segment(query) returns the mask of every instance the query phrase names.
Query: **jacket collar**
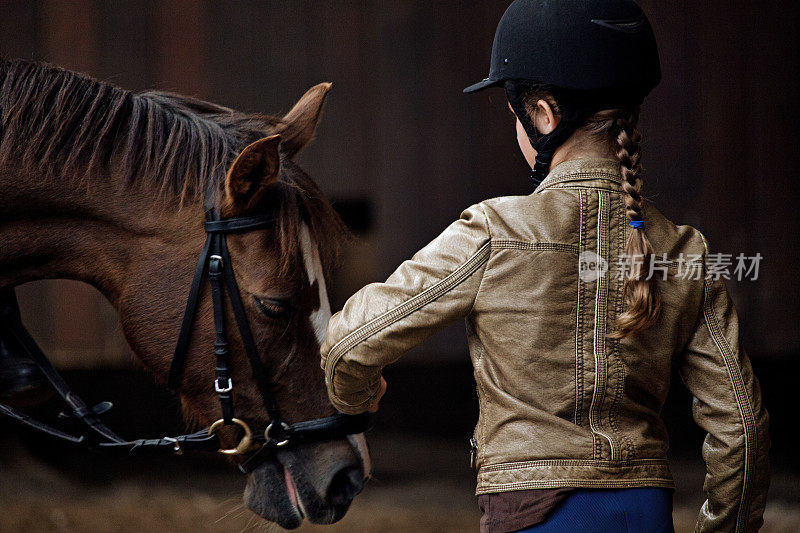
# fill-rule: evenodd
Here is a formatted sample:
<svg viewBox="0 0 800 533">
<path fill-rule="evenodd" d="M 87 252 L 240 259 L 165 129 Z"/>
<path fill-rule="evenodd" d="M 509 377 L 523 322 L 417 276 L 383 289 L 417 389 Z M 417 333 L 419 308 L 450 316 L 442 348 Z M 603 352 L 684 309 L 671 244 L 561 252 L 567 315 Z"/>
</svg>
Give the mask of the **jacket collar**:
<svg viewBox="0 0 800 533">
<path fill-rule="evenodd" d="M 583 181 L 582 187 L 603 187 L 617 189 L 621 189 L 622 181 L 619 160 L 607 158 L 582 158 L 563 162 L 554 167 L 533 193 L 538 193 L 541 189 L 549 188 L 565 182 Z"/>
</svg>

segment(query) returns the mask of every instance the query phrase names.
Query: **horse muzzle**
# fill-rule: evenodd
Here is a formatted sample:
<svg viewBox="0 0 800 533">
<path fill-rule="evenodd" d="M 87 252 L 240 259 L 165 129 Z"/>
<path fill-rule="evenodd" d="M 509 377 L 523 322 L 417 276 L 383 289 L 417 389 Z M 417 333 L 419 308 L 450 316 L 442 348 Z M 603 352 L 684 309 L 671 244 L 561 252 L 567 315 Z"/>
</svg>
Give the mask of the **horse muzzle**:
<svg viewBox="0 0 800 533">
<path fill-rule="evenodd" d="M 347 438 L 332 441 L 309 443 L 278 451 L 273 457 L 263 463 L 250 474 L 244 494 L 245 503 L 254 513 L 287 529 L 298 528 L 304 519 L 317 524 L 330 524 L 338 521 L 345 515 L 352 501 L 362 490 L 369 462 L 368 456 L 364 458 L 362 448 Z"/>
</svg>

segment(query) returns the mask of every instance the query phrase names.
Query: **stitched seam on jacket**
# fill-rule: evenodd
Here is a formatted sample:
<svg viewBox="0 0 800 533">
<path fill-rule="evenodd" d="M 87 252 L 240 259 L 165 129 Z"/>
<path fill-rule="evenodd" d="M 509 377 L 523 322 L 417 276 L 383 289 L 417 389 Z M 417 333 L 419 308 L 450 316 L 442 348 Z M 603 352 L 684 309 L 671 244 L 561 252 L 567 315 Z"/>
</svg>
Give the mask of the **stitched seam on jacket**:
<svg viewBox="0 0 800 533">
<path fill-rule="evenodd" d="M 608 179 L 617 183 L 622 184 L 620 175 L 605 168 L 595 168 L 593 169 L 585 169 L 579 172 L 572 172 L 553 178 L 547 183 L 544 182 L 533 192 L 536 193 L 549 187 L 556 184 L 568 181 L 592 179 Z"/>
<path fill-rule="evenodd" d="M 491 242 L 486 242 L 479 250 L 457 269 L 444 278 L 410 299 L 366 323 L 341 339 L 329 352 L 328 358 L 330 362 L 328 374 L 332 388 L 334 386 L 333 379 L 335 368 L 344 354 L 380 330 L 401 319 L 443 295 L 466 279 L 489 259 Z"/>
<path fill-rule="evenodd" d="M 668 460 L 663 458 L 640 458 L 640 459 L 600 460 L 572 459 L 548 459 L 491 464 L 481 468 L 479 472 L 489 472 L 504 471 L 543 466 L 583 466 L 606 467 L 625 467 L 641 465 L 668 464 Z"/>
<path fill-rule="evenodd" d="M 614 366 L 615 370 L 614 376 L 615 380 L 610 402 L 608 409 L 608 423 L 612 433 L 619 436 L 620 447 L 619 456 L 624 457 L 626 450 L 627 443 L 624 437 L 620 432 L 615 419 L 615 411 L 624 377 L 624 369 L 620 359 L 619 346 L 619 339 L 608 339 L 604 334 L 604 343 L 606 344 L 609 364 Z M 608 242 L 609 254 L 608 258 L 609 272 L 610 274 L 612 236 L 610 227 L 612 206 L 609 197 L 609 233 Z M 607 307 L 608 311 L 605 329 L 607 334 L 611 308 L 610 302 L 612 293 L 611 287 L 612 287 L 611 277 L 609 274 L 609 280 L 607 296 L 609 303 Z M 616 311 L 619 302 L 618 291 L 614 291 L 614 310 Z M 619 248 L 621 239 L 615 237 L 614 241 L 617 246 L 617 257 L 619 257 Z M 616 289 L 618 282 L 615 280 L 613 284 Z"/>
<path fill-rule="evenodd" d="M 481 381 L 476 374 L 476 385 L 479 395 L 479 416 L 478 433 L 476 441 L 477 449 L 475 460 L 475 466 L 481 465 L 486 453 L 484 443 L 484 439 L 486 424 L 486 411 L 483 406 L 489 401 L 484 388 L 482 380 Z M 479 356 L 476 360 L 475 365 L 475 373 L 478 374 L 478 364 L 484 365 L 484 357 L 485 349 L 481 343 L 479 343 Z"/>
<path fill-rule="evenodd" d="M 600 342 L 595 344 L 595 349 L 602 348 L 597 352 L 603 359 L 603 385 L 597 410 L 598 431 L 603 418 L 603 412 L 607 397 L 609 382 L 609 370 L 610 362 L 606 339 L 608 315 L 609 280 L 608 270 L 597 280 L 602 286 L 600 303 L 601 309 L 598 316 L 600 328 L 598 339 Z M 599 232 L 603 246 L 602 250 L 598 247 L 598 254 L 605 260 L 607 268 L 610 262 L 610 238 L 609 233 L 610 219 L 610 198 L 608 193 L 598 190 L 598 220 Z M 613 441 L 611 427 L 606 436 L 609 442 L 611 460 L 618 460 L 618 448 Z"/>
<path fill-rule="evenodd" d="M 468 315 L 472 313 L 480 295 L 486 276 L 486 271 L 485 268 L 481 275 L 481 279 L 478 285 L 475 297 L 469 310 Z M 484 216 L 486 223 L 487 231 L 489 238 L 489 243 L 491 246 L 492 240 L 492 234 L 491 225 L 483 203 L 477 205 L 479 205 Z M 491 252 L 486 261 L 488 268 L 488 263 L 491 255 Z"/>
<path fill-rule="evenodd" d="M 607 383 L 607 355 L 605 351 L 605 324 L 607 309 L 607 289 L 605 272 L 596 279 L 594 330 L 593 349 L 595 365 L 594 387 L 589 412 L 590 429 L 608 439 L 610 450 L 610 457 L 613 461 L 618 458 L 611 436 L 600 430 L 600 422 L 603 400 Z M 598 190 L 597 255 L 608 263 L 606 246 L 608 238 L 606 230 L 608 195 Z M 597 454 L 602 454 L 602 449 L 597 449 Z"/>
<path fill-rule="evenodd" d="M 757 437 L 755 425 L 755 420 L 740 370 L 734 363 L 731 349 L 719 325 L 711 303 L 708 297 L 712 281 L 707 278 L 704 282 L 704 317 L 711 336 L 722 356 L 730 377 L 743 425 L 745 441 L 745 461 L 739 510 L 737 515 L 735 532 L 746 527 L 749 514 L 750 496 L 748 489 L 748 481 L 752 475 L 751 471 L 755 462 L 754 452 L 757 448 Z M 745 524 L 741 525 L 744 517 Z"/>
<path fill-rule="evenodd" d="M 552 251 L 570 253 L 575 254 L 579 254 L 579 247 L 575 245 L 565 243 L 543 242 L 530 242 L 511 240 L 497 240 L 492 242 L 492 250 L 512 249 L 538 251 Z"/>
<path fill-rule="evenodd" d="M 598 370 L 596 364 L 593 352 L 594 348 L 594 333 L 592 328 L 592 338 L 591 347 L 592 353 L 587 354 L 591 357 L 593 364 L 593 380 L 591 394 L 588 398 L 588 407 L 586 410 L 587 418 L 587 422 L 592 438 L 592 458 L 594 459 L 600 455 L 600 436 L 594 430 L 592 426 L 591 415 L 592 404 L 594 396 L 594 383 L 596 374 Z M 583 284 L 584 290 L 584 295 L 586 295 L 588 282 Z M 595 283 L 594 290 L 594 298 L 597 299 L 597 287 Z M 587 208 L 590 201 L 590 196 L 588 193 L 586 197 Z M 582 356 L 586 355 L 587 350 L 584 346 Z M 583 319 L 585 324 L 588 317 L 584 314 Z M 587 234 L 589 229 L 589 222 L 587 219 Z M 582 406 L 585 402 L 586 398 L 582 398 Z M 595 236 L 595 244 L 599 237 Z M 582 341 L 585 346 L 584 339 L 586 338 L 582 337 Z M 595 214 L 599 217 L 599 211 Z M 587 250 L 586 245 L 583 250 Z M 591 312 L 591 308 L 586 310 Z M 594 229 L 597 230 L 596 224 Z M 585 364 L 585 357 L 583 362 Z"/>
<path fill-rule="evenodd" d="M 582 300 L 583 292 L 582 281 L 579 274 L 577 277 L 576 298 L 576 323 L 575 346 L 575 400 L 574 423 L 580 427 L 582 419 L 581 413 L 582 409 L 583 379 L 582 350 L 583 324 Z M 579 255 L 582 250 L 583 244 L 583 235 L 584 213 L 583 195 L 582 191 L 578 191 L 579 207 L 579 237 L 578 241 Z"/>
<path fill-rule="evenodd" d="M 590 480 L 579 478 L 565 478 L 556 480 L 528 481 L 495 484 L 490 482 L 484 482 L 481 487 L 476 492 L 477 495 L 488 493 L 492 493 L 531 488 L 556 488 L 568 486 L 583 487 L 616 488 L 622 488 L 648 486 L 662 486 L 668 488 L 674 488 L 674 480 L 668 478 L 652 477 L 645 478 L 635 478 L 616 481 L 617 480 Z"/>
<path fill-rule="evenodd" d="M 623 254 L 627 241 L 628 233 L 633 231 L 632 227 L 629 226 L 627 218 L 626 210 L 623 202 L 623 207 L 620 211 L 621 227 L 623 228 L 622 237 L 620 244 L 620 253 Z M 629 459 L 635 459 L 638 454 L 637 446 L 633 439 L 627 434 L 629 455 L 628 456 Z M 619 314 L 623 313 L 624 305 L 624 294 L 621 289 L 619 297 L 619 304 L 618 309 Z M 624 288 L 624 281 L 622 278 L 620 282 L 621 288 Z M 673 263 L 677 263 L 670 261 L 670 267 Z M 620 354 L 621 352 L 621 339 L 620 342 Z M 623 398 L 624 396 L 624 387 L 623 389 Z"/>
<path fill-rule="evenodd" d="M 562 175 L 553 177 L 551 183 L 557 183 L 572 180 L 578 178 L 594 178 L 599 177 L 611 179 L 613 181 L 620 183 L 622 182 L 622 177 L 617 173 L 604 167 L 596 167 L 573 172 L 566 173 Z"/>
<path fill-rule="evenodd" d="M 612 428 L 619 437 L 621 443 L 622 457 L 631 458 L 635 456 L 634 445 L 630 436 L 620 431 L 615 414 L 615 410 L 624 394 L 624 388 L 627 375 L 627 370 L 622 357 L 621 340 L 617 339 L 610 340 L 615 361 L 619 372 L 615 389 L 615 393 L 609 415 Z M 624 255 L 624 248 L 627 237 L 626 230 L 629 226 L 625 223 L 627 218 L 624 203 L 617 208 L 619 232 L 616 239 L 617 245 L 617 259 Z M 616 288 L 614 300 L 615 306 L 615 318 L 619 316 L 623 310 L 624 288 L 624 280 L 620 277 L 615 284 Z"/>
<path fill-rule="evenodd" d="M 481 342 L 478 342 L 478 355 L 475 361 L 476 387 L 479 401 L 479 419 L 474 436 L 476 440 L 475 444 L 477 449 L 475 452 L 474 466 L 480 465 L 486 452 L 485 446 L 482 446 L 484 439 L 486 423 L 486 409 L 483 407 L 489 399 L 484 388 L 481 381 L 478 377 L 479 365 L 484 365 L 485 361 L 485 348 Z M 473 312 L 475 306 L 486 278 L 486 271 L 491 255 L 491 249 L 486 261 L 486 266 L 482 273 L 478 288 L 469 315 Z M 480 202 L 480 206 L 485 218 L 487 230 L 489 237 L 489 244 L 493 243 L 491 224 L 485 208 L 484 204 Z"/>
<path fill-rule="evenodd" d="M 626 194 L 624 190 L 620 189 L 613 189 L 605 187 L 597 186 L 582 186 L 572 185 L 558 184 L 548 188 L 555 190 L 584 190 L 599 191 L 603 191 L 611 193 L 615 193 L 621 196 L 622 195 Z"/>
<path fill-rule="evenodd" d="M 633 231 L 628 222 L 624 202 L 620 211 L 620 226 L 622 230 L 621 238 L 619 242 L 619 252 L 620 256 L 625 253 L 625 248 L 629 231 Z M 628 435 L 624 435 L 623 438 L 627 443 L 628 459 L 635 459 L 638 454 L 634 440 Z M 619 284 L 620 288 L 618 294 L 617 317 L 624 311 L 624 279 L 620 278 Z M 623 369 L 623 377 L 622 390 L 620 391 L 621 397 L 624 397 L 624 384 L 627 377 L 627 368 L 622 357 L 622 341 L 617 339 L 618 352 Z"/>
</svg>

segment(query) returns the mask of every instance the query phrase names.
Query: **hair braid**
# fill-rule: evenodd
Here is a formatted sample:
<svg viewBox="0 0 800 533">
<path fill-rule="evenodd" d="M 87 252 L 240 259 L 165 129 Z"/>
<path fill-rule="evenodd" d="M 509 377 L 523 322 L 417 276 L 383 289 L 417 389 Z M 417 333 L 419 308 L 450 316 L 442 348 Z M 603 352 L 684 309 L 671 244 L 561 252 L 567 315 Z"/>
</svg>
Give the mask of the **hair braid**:
<svg viewBox="0 0 800 533">
<path fill-rule="evenodd" d="M 623 180 L 623 188 L 627 194 L 625 199 L 626 213 L 630 220 L 641 220 L 641 193 L 642 181 L 639 175 L 641 171 L 641 135 L 636 126 L 638 111 L 633 111 L 629 117 L 617 117 L 614 122 L 614 128 L 617 132 L 616 140 L 618 145 L 617 156 L 621 164 L 621 172 Z"/>
<path fill-rule="evenodd" d="M 608 335 L 613 338 L 623 338 L 637 331 L 644 330 L 657 321 L 661 307 L 661 302 L 654 279 L 647 280 L 653 249 L 643 227 L 630 229 L 626 242 L 625 251 L 629 265 L 623 291 L 627 309 L 614 321 L 615 330 Z M 643 221 L 641 196 L 642 180 L 640 176 L 641 170 L 641 135 L 637 127 L 640 110 L 638 106 L 623 115 L 617 114 L 611 130 L 616 132 L 617 156 L 620 162 L 623 189 L 626 193 L 625 202 L 627 218 L 631 221 Z"/>
</svg>

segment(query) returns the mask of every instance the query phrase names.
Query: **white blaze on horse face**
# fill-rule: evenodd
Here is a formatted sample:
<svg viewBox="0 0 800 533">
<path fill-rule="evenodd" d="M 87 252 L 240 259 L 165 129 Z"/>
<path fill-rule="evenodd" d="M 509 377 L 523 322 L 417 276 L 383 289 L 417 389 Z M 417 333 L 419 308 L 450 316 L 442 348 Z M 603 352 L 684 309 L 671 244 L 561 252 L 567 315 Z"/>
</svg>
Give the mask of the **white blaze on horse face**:
<svg viewBox="0 0 800 533">
<path fill-rule="evenodd" d="M 320 307 L 310 315 L 310 320 L 315 332 L 315 334 L 320 345 L 324 342 L 326 335 L 328 323 L 331 316 L 331 312 L 324 275 L 323 269 L 317 245 L 312 238 L 308 227 L 304 224 L 301 230 L 301 248 L 307 275 L 310 285 L 316 281 L 318 285 Z"/>
<path fill-rule="evenodd" d="M 308 227 L 304 224 L 301 230 L 301 249 L 310 285 L 318 281 L 320 307 L 312 313 L 310 319 L 320 346 L 324 342 L 331 313 L 322 264 L 320 258 L 318 248 L 311 236 Z M 366 440 L 363 433 L 348 436 L 348 440 L 361 457 L 365 479 L 371 475 L 371 460 Z"/>
</svg>

